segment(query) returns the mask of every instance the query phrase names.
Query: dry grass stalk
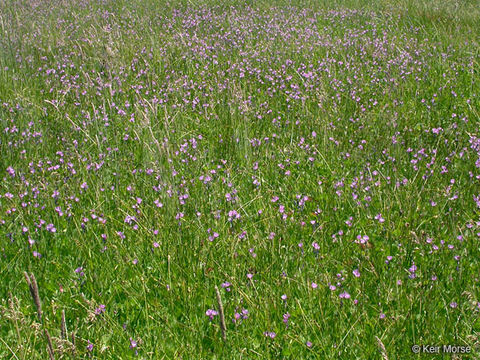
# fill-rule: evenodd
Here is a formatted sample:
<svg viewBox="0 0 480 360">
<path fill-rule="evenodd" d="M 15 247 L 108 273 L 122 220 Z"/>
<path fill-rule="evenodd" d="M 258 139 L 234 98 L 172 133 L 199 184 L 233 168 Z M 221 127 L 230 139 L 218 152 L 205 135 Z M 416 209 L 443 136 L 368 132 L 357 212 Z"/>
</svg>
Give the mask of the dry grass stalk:
<svg viewBox="0 0 480 360">
<path fill-rule="evenodd" d="M 41 322 L 42 320 L 42 313 L 41 300 L 39 294 L 37 282 L 35 277 L 33 273 L 32 272 L 29 276 L 26 272 L 24 274 L 28 285 L 30 290 L 31 295 L 35 304 L 37 311 L 37 316 L 39 321 Z"/>
<path fill-rule="evenodd" d="M 224 315 L 223 306 L 220 293 L 218 288 L 219 287 L 215 286 L 216 295 L 219 308 L 220 324 L 222 335 L 223 340 L 226 341 L 226 331 L 225 320 Z"/>
<path fill-rule="evenodd" d="M 71 336 L 72 348 L 72 354 L 74 358 L 76 355 L 76 351 L 75 336 L 75 332 L 72 332 Z"/>
<path fill-rule="evenodd" d="M 49 333 L 47 329 L 44 330 L 44 331 L 46 339 L 47 339 L 47 351 L 49 355 L 50 360 L 55 360 L 54 355 L 54 353 L 52 341 Z"/>
<path fill-rule="evenodd" d="M 66 321 L 65 318 L 65 310 L 62 310 L 61 321 L 61 337 L 62 339 L 66 339 L 67 335 Z"/>
<path fill-rule="evenodd" d="M 24 356 L 23 339 L 22 339 L 18 323 L 19 316 L 17 315 L 19 306 L 18 299 L 14 298 L 11 292 L 9 294 L 9 307 L 12 320 L 14 323 L 15 328 L 17 336 L 18 343 L 21 350 L 23 354 L 22 356 L 24 359 Z"/>
<path fill-rule="evenodd" d="M 385 346 L 381 340 L 381 339 L 376 336 L 375 337 L 377 341 L 378 345 L 379 346 L 382 357 L 383 360 L 388 360 L 388 357 Z"/>
</svg>

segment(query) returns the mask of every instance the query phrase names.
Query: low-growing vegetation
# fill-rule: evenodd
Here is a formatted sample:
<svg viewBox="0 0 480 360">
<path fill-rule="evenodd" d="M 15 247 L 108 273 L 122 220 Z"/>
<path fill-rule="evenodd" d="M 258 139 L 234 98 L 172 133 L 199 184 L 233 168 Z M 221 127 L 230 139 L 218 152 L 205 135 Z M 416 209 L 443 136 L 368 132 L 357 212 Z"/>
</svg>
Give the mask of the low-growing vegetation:
<svg viewBox="0 0 480 360">
<path fill-rule="evenodd" d="M 476 1 L 323 2 L 305 1 L 212 1 L 0 0 L 0 338 L 1 359 L 238 358 L 403 359 L 416 358 L 411 345 L 460 346 L 471 348 L 467 358 L 478 356 L 480 299 L 478 289 L 480 274 L 480 92 L 479 59 L 480 9 Z"/>
</svg>

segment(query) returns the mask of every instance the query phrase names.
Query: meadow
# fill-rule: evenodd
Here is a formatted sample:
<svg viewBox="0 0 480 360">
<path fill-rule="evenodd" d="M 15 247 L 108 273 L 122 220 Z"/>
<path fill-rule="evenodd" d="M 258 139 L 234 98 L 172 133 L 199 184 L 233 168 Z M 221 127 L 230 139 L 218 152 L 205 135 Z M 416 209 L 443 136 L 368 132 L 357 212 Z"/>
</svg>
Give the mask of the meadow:
<svg viewBox="0 0 480 360">
<path fill-rule="evenodd" d="M 0 0 L 0 359 L 399 359 L 434 358 L 423 350 L 417 355 L 412 345 L 452 345 L 469 347 L 469 354 L 440 354 L 436 357 L 473 359 L 480 358 L 480 6 L 477 1 L 359 1 L 252 1 Z"/>
</svg>

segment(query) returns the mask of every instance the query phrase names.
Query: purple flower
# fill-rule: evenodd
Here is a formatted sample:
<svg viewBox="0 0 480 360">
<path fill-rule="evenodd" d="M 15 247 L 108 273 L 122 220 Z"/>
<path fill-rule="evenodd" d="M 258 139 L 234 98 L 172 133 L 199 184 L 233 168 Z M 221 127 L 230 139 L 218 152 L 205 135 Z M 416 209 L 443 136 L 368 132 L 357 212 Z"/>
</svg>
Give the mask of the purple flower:
<svg viewBox="0 0 480 360">
<path fill-rule="evenodd" d="M 84 276 L 83 267 L 79 267 L 75 269 L 75 273 L 79 274 L 81 277 Z"/>
<path fill-rule="evenodd" d="M 270 332 L 266 331 L 268 332 L 264 332 L 264 335 L 267 337 L 271 337 L 269 338 L 274 339 L 276 337 L 276 333 L 274 332 Z"/>
<path fill-rule="evenodd" d="M 213 232 L 213 234 L 211 234 L 208 238 L 209 241 L 211 242 L 215 241 L 213 240 L 219 237 L 219 235 L 217 232 Z M 211 229 L 208 229 L 208 233 L 212 232 L 211 231 Z"/>
<path fill-rule="evenodd" d="M 129 225 L 133 223 L 137 220 L 135 216 L 133 216 L 127 215 L 124 220 L 125 223 L 129 224 Z"/>
<path fill-rule="evenodd" d="M 98 308 L 95 309 L 95 313 L 96 315 L 100 315 L 100 314 L 105 312 L 105 310 L 106 306 L 104 304 L 100 304 Z"/>
<path fill-rule="evenodd" d="M 409 278 L 413 279 L 414 278 L 416 277 L 417 266 L 413 263 L 411 267 L 407 270 L 410 272 Z"/>
<path fill-rule="evenodd" d="M 15 177 L 15 171 L 10 165 L 6 170 L 7 172 L 11 177 Z"/>
<path fill-rule="evenodd" d="M 176 214 L 175 219 L 178 220 L 184 217 L 184 213 L 180 212 Z"/>
<path fill-rule="evenodd" d="M 249 313 L 247 309 L 242 309 L 241 312 L 237 312 L 237 310 L 234 315 L 234 319 L 231 320 L 235 323 L 239 320 L 244 320 L 248 318 Z"/>
<path fill-rule="evenodd" d="M 53 224 L 47 224 L 46 226 L 46 230 L 52 233 L 55 233 L 56 231 L 56 229 Z"/>
<path fill-rule="evenodd" d="M 215 316 L 219 315 L 218 314 L 218 312 L 216 310 L 212 309 L 208 309 L 205 314 L 211 319 L 209 320 L 213 320 Z"/>
<path fill-rule="evenodd" d="M 221 284 L 221 286 L 223 289 L 224 287 L 227 292 L 231 291 L 230 287 L 231 285 L 231 283 L 227 282 L 226 282 L 225 282 Z"/>
<path fill-rule="evenodd" d="M 228 221 L 232 221 L 240 218 L 240 214 L 236 211 L 234 210 L 230 210 L 228 214 Z"/>
<path fill-rule="evenodd" d="M 365 244 L 369 241 L 369 237 L 366 235 L 358 235 L 357 238 L 356 243 Z"/>
<path fill-rule="evenodd" d="M 353 275 L 358 278 L 360 277 L 360 273 L 358 269 L 354 269 L 356 270 L 353 270 Z"/>
</svg>

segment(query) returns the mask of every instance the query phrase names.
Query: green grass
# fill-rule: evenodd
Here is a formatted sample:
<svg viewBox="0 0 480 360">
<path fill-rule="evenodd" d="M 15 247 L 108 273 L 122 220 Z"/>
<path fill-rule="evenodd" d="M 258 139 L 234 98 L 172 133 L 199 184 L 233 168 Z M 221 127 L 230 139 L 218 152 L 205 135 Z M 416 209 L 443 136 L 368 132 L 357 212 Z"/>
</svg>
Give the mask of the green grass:
<svg viewBox="0 0 480 360">
<path fill-rule="evenodd" d="M 50 335 L 54 358 L 228 359 L 247 358 L 393 359 L 428 358 L 433 355 L 412 353 L 412 344 L 469 346 L 472 353 L 458 355 L 466 359 L 479 357 L 480 198 L 479 69 L 480 8 L 476 1 L 262 1 L 258 2 L 188 1 L 32 1 L 0 1 L 0 319 L 0 357 L 7 359 L 48 359 L 46 329 Z M 41 321 L 23 273 L 35 274 L 42 303 Z M 226 321 L 226 341 L 222 340 L 220 316 L 207 317 L 206 311 L 219 309 L 214 286 L 220 289 Z M 65 314 L 67 337 L 61 334 L 62 310 Z M 369 236 L 365 245 L 357 237 Z"/>
</svg>

